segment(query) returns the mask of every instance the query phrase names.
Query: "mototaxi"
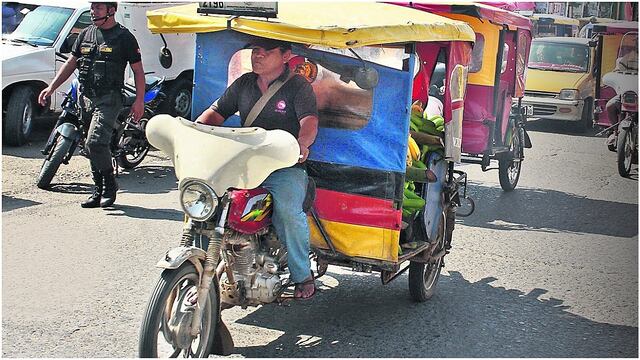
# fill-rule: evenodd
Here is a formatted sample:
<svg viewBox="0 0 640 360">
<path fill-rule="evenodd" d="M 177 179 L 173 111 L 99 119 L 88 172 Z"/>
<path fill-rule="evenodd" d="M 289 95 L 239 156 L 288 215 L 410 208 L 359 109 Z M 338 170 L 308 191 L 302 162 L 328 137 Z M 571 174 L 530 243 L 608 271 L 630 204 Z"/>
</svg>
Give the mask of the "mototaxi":
<svg viewBox="0 0 640 360">
<path fill-rule="evenodd" d="M 482 3 L 432 4 L 411 2 L 399 4 L 468 23 L 476 34 L 476 40 L 473 50 L 465 100 L 462 143 L 463 162 L 480 164 L 483 171 L 488 171 L 492 160 L 498 160 L 499 180 L 503 191 L 512 191 L 516 186 L 520 177 L 522 162 L 524 158 L 524 148 L 531 148 L 531 141 L 525 129 L 526 117 L 531 112 L 526 113 L 521 101 L 524 95 L 525 75 L 531 41 L 531 20 L 518 14 Z"/>
<path fill-rule="evenodd" d="M 617 22 L 589 24 L 586 26 L 592 26 L 591 31 L 592 35 L 591 39 L 595 42 L 596 50 L 595 66 L 596 80 L 596 101 L 594 119 L 594 124 L 603 127 L 609 127 L 617 123 L 616 119 L 609 119 L 606 109 L 606 105 L 609 100 L 616 95 L 616 91 L 615 86 L 608 84 L 604 81 L 604 76 L 615 69 L 621 44 L 625 34 L 632 32 L 638 32 L 638 22 L 621 21 Z"/>
<path fill-rule="evenodd" d="M 409 269 L 409 291 L 414 301 L 425 301 L 433 295 L 444 257 L 450 251 L 460 188 L 466 186 L 466 173 L 454 169 L 454 163 L 461 160 L 462 128 L 467 70 L 475 37 L 471 28 L 465 23 L 428 13 L 381 3 L 307 3 L 303 5 L 283 2 L 278 4 L 276 19 L 269 20 L 258 17 L 201 15 L 202 9 L 193 4 L 148 13 L 150 29 L 156 33 L 196 32 L 196 49 L 192 117 L 196 117 L 240 75 L 250 70 L 250 50 L 244 48 L 255 36 L 291 42 L 294 56 L 289 63 L 290 69 L 306 77 L 316 93 L 320 121 L 318 134 L 307 161 L 307 172 L 315 184 L 313 204 L 308 213 L 311 235 L 312 258 L 317 266 L 317 277 L 322 276 L 332 264 L 364 272 L 379 272 L 384 285 Z M 415 180 L 415 192 L 422 200 L 422 206 L 409 214 L 404 209 L 409 170 L 410 115 L 413 97 L 427 97 L 428 83 L 438 58 L 444 59 L 447 84 L 444 90 L 444 132 L 437 140 L 444 146 L 420 156 L 432 176 Z M 192 142 L 191 148 L 199 148 L 198 138 L 223 133 L 226 141 L 254 131 L 248 127 L 234 135 L 233 130 L 203 129 L 203 125 L 183 125 L 186 120 L 177 118 L 168 122 L 181 129 L 187 127 L 199 132 L 195 138 L 170 141 Z M 173 145 L 157 143 L 156 147 L 172 153 L 180 188 L 189 182 L 188 166 L 182 165 Z M 207 252 L 207 259 L 215 257 L 212 244 L 223 242 L 223 238 L 210 238 L 183 251 L 180 256 L 185 262 L 191 253 Z M 259 184 L 267 177 L 255 178 L 249 168 L 241 164 L 235 167 L 236 183 Z M 200 182 L 218 196 L 216 204 L 225 204 L 224 190 L 216 191 L 222 186 L 206 179 Z M 183 353 L 203 355 L 217 351 L 216 345 L 205 343 L 192 352 L 191 345 Z M 149 131 L 161 131 L 162 122 L 152 120 L 146 130 L 152 145 L 155 135 Z M 183 231 L 198 234 L 200 222 L 189 218 Z M 159 355 L 152 350 L 144 349 L 148 341 L 141 341 L 141 355 Z M 239 118 L 232 116 L 224 125 L 238 126 Z M 225 226 L 226 214 L 223 210 L 216 228 Z M 164 333 L 147 339 L 176 339 Z M 171 342 L 175 355 L 182 353 L 179 345 Z M 164 267 L 163 277 L 179 268 Z M 216 269 L 226 267 L 223 256 Z M 231 304 L 251 307 L 255 302 Z M 159 265 L 168 263 L 169 251 Z M 207 338 L 215 339 L 213 332 L 207 332 Z M 158 327 L 152 324 L 148 328 L 156 332 Z M 212 286 L 220 283 L 216 277 Z M 175 298 L 181 298 L 177 288 Z"/>
</svg>

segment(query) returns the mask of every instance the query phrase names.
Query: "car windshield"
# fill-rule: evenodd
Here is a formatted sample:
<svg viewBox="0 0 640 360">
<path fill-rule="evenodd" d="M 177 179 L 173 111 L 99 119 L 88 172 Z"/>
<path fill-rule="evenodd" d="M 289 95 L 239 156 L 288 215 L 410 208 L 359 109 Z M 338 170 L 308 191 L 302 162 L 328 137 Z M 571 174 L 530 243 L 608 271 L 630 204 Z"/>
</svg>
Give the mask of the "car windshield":
<svg viewBox="0 0 640 360">
<path fill-rule="evenodd" d="M 532 44 L 529 58 L 528 69 L 534 69 L 567 72 L 587 72 L 589 61 L 589 47 L 581 44 L 574 44 L 547 42 L 534 42 Z"/>
<path fill-rule="evenodd" d="M 52 45 L 63 27 L 72 14 L 74 9 L 50 6 L 41 6 L 28 13 L 12 34 L 6 37 L 7 39 L 20 42 L 26 42 L 33 45 L 37 45 L 48 46 Z"/>
</svg>

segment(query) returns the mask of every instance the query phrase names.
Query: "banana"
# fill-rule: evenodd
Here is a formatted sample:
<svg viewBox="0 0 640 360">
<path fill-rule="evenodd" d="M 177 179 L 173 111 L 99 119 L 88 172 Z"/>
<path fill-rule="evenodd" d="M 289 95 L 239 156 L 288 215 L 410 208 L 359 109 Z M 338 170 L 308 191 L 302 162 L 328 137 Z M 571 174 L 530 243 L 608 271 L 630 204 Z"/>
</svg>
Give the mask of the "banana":
<svg viewBox="0 0 640 360">
<path fill-rule="evenodd" d="M 416 160 L 420 158 L 420 149 L 416 142 L 415 141 L 410 135 L 408 141 L 408 146 L 411 156 L 412 160 Z"/>
</svg>

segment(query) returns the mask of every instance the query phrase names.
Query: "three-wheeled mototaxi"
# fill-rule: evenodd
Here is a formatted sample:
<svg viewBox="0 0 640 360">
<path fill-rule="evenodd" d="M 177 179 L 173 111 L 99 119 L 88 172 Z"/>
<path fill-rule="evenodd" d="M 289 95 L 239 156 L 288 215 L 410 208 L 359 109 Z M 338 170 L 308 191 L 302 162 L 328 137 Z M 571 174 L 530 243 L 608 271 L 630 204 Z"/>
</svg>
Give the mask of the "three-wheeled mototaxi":
<svg viewBox="0 0 640 360">
<path fill-rule="evenodd" d="M 614 70 L 619 51 L 620 45 L 625 34 L 632 32 L 638 32 L 638 22 L 617 21 L 617 22 L 588 24 L 591 35 L 591 39 L 596 42 L 596 49 L 594 63 L 594 68 L 596 83 L 596 104 L 594 117 L 596 126 L 609 127 L 617 123 L 616 119 L 609 119 L 606 109 L 606 105 L 609 100 L 616 95 L 616 87 L 603 81 L 604 76 Z"/>
<path fill-rule="evenodd" d="M 468 24 L 425 12 L 383 3 L 283 3 L 278 3 L 276 19 L 238 16 L 200 15 L 212 9 L 188 5 L 147 13 L 151 31 L 158 33 L 196 32 L 193 119 L 208 106 L 240 75 L 251 70 L 248 44 L 255 36 L 292 42 L 293 57 L 289 62 L 290 69 L 306 77 L 316 94 L 320 124 L 306 167 L 310 178 L 307 213 L 311 232 L 311 257 L 317 267 L 315 277 L 324 275 L 329 265 L 345 266 L 356 271 L 379 272 L 384 285 L 409 269 L 409 295 L 420 303 L 433 295 L 445 256 L 450 250 L 457 206 L 466 184 L 466 173 L 454 169 L 454 163 L 461 161 L 462 129 L 467 71 L 475 36 Z M 211 353 L 230 353 L 230 336 L 220 318 L 220 309 L 235 306 L 247 307 L 286 301 L 290 284 L 286 262 L 286 250 L 270 224 L 271 196 L 259 186 L 272 171 L 294 165 L 300 152 L 295 138 L 284 131 L 237 127 L 239 118 L 233 115 L 223 127 L 209 126 L 165 115 L 153 117 L 146 128 L 150 143 L 170 156 L 174 163 L 185 220 L 180 246 L 168 251 L 157 265 L 164 269 L 145 313 L 140 340 L 140 356 L 207 356 Z M 439 58 L 444 64 L 446 83 L 443 93 L 442 130 L 424 132 L 417 128 L 410 132 L 410 114 L 414 100 L 427 97 L 429 81 Z"/>
<path fill-rule="evenodd" d="M 518 182 L 524 157 L 524 148 L 531 148 L 531 142 L 525 130 L 526 113 L 520 101 L 524 95 L 525 75 L 531 41 L 531 23 L 529 19 L 512 12 L 480 3 L 461 3 L 456 5 L 415 3 L 397 3 L 430 12 L 452 19 L 467 22 L 476 34 L 476 41 L 473 49 L 472 60 L 469 70 L 467 93 L 465 100 L 462 143 L 463 162 L 481 164 L 483 172 L 489 170 L 491 160 L 497 160 L 501 187 L 506 191 L 514 190 Z"/>
</svg>

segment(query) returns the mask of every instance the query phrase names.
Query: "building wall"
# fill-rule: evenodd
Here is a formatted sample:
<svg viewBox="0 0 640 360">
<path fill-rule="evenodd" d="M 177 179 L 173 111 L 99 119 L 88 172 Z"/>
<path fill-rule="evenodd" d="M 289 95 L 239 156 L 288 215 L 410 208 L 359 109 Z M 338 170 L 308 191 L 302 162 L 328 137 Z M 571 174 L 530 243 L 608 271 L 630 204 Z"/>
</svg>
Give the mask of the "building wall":
<svg viewBox="0 0 640 360">
<path fill-rule="evenodd" d="M 638 2 L 589 2 L 536 2 L 536 13 L 545 13 L 562 15 L 574 18 L 588 17 L 592 16 L 610 18 L 614 19 L 638 21 Z"/>
</svg>

